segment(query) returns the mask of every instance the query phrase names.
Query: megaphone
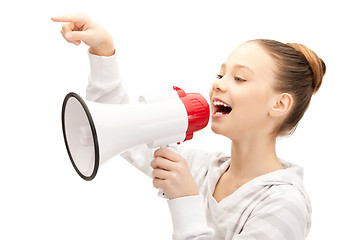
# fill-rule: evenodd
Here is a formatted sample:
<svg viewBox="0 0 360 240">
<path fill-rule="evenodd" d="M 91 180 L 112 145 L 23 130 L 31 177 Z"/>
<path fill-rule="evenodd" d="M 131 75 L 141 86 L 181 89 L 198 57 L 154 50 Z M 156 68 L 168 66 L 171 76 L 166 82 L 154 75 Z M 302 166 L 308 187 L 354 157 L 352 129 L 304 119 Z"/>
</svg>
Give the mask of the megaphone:
<svg viewBox="0 0 360 240">
<path fill-rule="evenodd" d="M 72 92 L 67 94 L 64 99 L 62 107 L 62 129 L 67 152 L 73 166 L 78 174 L 85 180 L 91 180 L 96 176 L 99 166 L 116 155 L 123 152 L 132 147 L 141 144 L 146 144 L 151 148 L 159 147 L 192 139 L 194 132 L 205 128 L 208 123 L 210 113 L 208 104 L 204 97 L 198 93 L 186 93 L 181 89 L 177 87 L 173 87 L 173 89 L 160 94 L 139 97 L 139 103 L 133 104 L 108 104 L 100 103 L 84 100 L 77 94 Z"/>
</svg>

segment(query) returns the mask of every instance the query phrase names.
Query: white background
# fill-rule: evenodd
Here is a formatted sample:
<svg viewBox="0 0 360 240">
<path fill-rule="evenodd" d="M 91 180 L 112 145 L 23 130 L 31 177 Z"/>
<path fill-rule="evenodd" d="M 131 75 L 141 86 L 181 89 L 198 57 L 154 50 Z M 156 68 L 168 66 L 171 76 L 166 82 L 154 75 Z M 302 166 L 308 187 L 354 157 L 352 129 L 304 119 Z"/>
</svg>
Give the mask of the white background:
<svg viewBox="0 0 360 240">
<path fill-rule="evenodd" d="M 200 92 L 207 97 L 211 84 L 230 51 L 244 41 L 256 38 L 268 38 L 286 42 L 303 43 L 316 52 L 326 62 L 327 70 L 321 89 L 313 98 L 311 105 L 293 136 L 277 141 L 278 156 L 305 167 L 305 184 L 312 200 L 313 212 L 313 223 L 308 239 L 358 239 L 359 193 L 359 136 L 360 132 L 359 95 L 359 13 L 356 1 L 177 1 L 140 0 L 124 1 L 35 1 L 8 1 L 0 7 L 0 67 L 1 85 L 0 102 L 1 106 L 0 125 L 0 239 L 171 239 L 172 225 L 166 201 L 157 197 L 157 191 L 152 186 L 152 181 L 120 157 L 116 157 L 101 168 L 95 180 L 88 182 L 82 180 L 74 171 L 68 158 L 63 141 L 60 117 L 62 100 L 67 92 L 74 91 L 84 96 L 89 68 L 85 44 L 78 47 L 65 43 L 60 34 L 61 24 L 51 22 L 50 17 L 69 13 L 84 12 L 107 28 L 114 38 L 126 87 L 136 99 L 137 94 L 165 89 L 170 85 L 176 85 L 190 92 Z M 230 152 L 230 141 L 211 132 L 210 128 L 206 128 L 185 144 L 204 149 Z"/>
</svg>

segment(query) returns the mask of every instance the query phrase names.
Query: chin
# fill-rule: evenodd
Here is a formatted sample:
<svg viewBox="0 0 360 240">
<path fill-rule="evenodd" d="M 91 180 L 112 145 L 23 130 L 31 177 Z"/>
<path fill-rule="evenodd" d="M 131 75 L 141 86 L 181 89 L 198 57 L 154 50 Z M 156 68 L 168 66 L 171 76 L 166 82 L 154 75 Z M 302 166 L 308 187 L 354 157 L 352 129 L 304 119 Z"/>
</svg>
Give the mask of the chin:
<svg viewBox="0 0 360 240">
<path fill-rule="evenodd" d="M 211 129 L 214 133 L 218 134 L 219 128 L 216 126 L 215 125 L 212 121 L 211 125 Z"/>
<path fill-rule="evenodd" d="M 213 124 L 212 122 L 211 126 L 211 130 L 216 134 L 219 134 L 225 136 L 226 136 L 226 135 L 223 129 L 222 130 L 220 126 L 215 126 L 218 124 Z"/>
<path fill-rule="evenodd" d="M 239 136 L 243 136 L 246 135 L 247 131 L 245 129 L 237 128 L 230 128 L 232 129 L 226 128 L 225 130 L 224 125 L 223 125 L 215 123 L 216 124 L 212 123 L 211 126 L 211 130 L 216 134 L 221 135 L 231 140 L 232 141 L 238 139 Z"/>
</svg>

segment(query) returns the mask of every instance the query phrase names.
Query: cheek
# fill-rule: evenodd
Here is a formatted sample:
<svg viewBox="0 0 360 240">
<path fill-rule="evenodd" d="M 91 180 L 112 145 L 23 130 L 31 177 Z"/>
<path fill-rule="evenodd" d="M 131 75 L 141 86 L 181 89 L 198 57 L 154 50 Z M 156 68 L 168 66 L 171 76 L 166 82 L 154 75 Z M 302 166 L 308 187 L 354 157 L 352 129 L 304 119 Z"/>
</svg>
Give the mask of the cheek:
<svg viewBox="0 0 360 240">
<path fill-rule="evenodd" d="M 240 92 L 234 100 L 235 103 L 234 106 L 236 109 L 236 117 L 250 122 L 257 122 L 267 115 L 268 105 L 268 94 L 266 89 L 253 87 L 254 88 L 247 89 L 247 91 L 243 91 L 241 95 Z"/>
</svg>

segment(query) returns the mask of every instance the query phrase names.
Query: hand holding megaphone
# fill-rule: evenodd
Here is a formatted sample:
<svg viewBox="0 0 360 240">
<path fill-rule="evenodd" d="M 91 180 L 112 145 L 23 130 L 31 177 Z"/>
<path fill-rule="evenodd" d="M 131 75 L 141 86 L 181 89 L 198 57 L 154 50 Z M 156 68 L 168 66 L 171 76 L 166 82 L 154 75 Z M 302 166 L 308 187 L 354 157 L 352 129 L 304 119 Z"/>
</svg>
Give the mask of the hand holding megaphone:
<svg viewBox="0 0 360 240">
<path fill-rule="evenodd" d="M 146 144 L 151 148 L 159 147 L 192 139 L 194 132 L 205 128 L 209 120 L 210 111 L 208 103 L 203 96 L 197 93 L 186 93 L 180 88 L 174 87 L 173 89 L 164 93 L 151 96 L 141 97 L 138 104 L 107 104 L 88 101 L 84 101 L 80 96 L 74 93 L 67 94 L 64 100 L 62 110 L 62 123 L 64 139 L 69 157 L 77 173 L 85 180 L 91 180 L 96 176 L 99 166 L 116 155 L 123 152 L 132 147 L 141 144 Z"/>
<path fill-rule="evenodd" d="M 199 194 L 196 183 L 193 178 L 189 168 L 186 160 L 170 148 L 160 148 L 154 152 L 154 159 L 150 165 L 154 170 L 152 174 L 153 176 L 153 187 L 160 189 L 160 194 L 164 193 L 163 196 L 170 199 L 187 196 L 195 195 Z"/>
</svg>

